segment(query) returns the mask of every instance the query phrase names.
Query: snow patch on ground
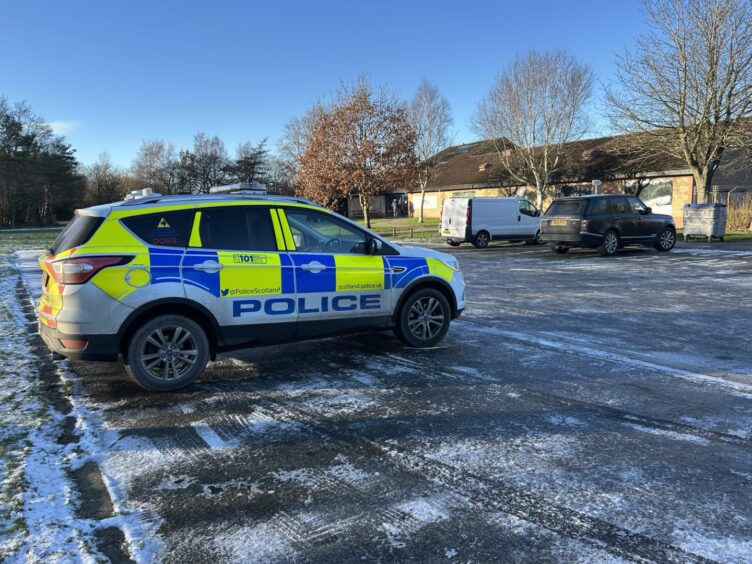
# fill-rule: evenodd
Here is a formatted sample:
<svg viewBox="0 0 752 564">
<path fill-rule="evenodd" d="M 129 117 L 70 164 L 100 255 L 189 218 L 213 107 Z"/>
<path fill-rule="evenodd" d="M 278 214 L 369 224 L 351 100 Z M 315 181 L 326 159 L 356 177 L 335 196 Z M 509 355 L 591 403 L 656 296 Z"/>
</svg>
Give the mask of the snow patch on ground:
<svg viewBox="0 0 752 564">
<path fill-rule="evenodd" d="M 679 440 L 705 446 L 709 445 L 711 443 L 707 439 L 694 435 L 686 434 L 668 430 L 652 428 L 631 423 L 627 423 L 626 426 L 635 430 L 642 432 L 665 437 L 669 437 L 675 440 Z"/>
<path fill-rule="evenodd" d="M 747 563 L 751 562 L 752 548 L 752 540 L 749 536 L 742 538 L 729 535 L 721 537 L 714 536 L 696 522 L 677 522 L 671 535 L 674 543 L 689 552 L 719 562 Z"/>
<path fill-rule="evenodd" d="M 210 527 L 210 531 L 202 537 L 209 541 L 211 548 L 210 552 L 216 553 L 221 560 L 231 562 L 277 562 L 295 560 L 296 552 L 289 538 L 283 534 L 284 528 L 272 520 L 251 526 L 233 526 L 226 524 L 221 524 Z"/>
<path fill-rule="evenodd" d="M 317 488 L 323 483 L 327 483 L 332 480 L 342 482 L 352 486 L 356 486 L 369 480 L 373 479 L 373 475 L 353 466 L 346 458 L 340 454 L 335 459 L 336 464 L 324 469 L 318 468 L 298 468 L 291 470 L 277 471 L 272 474 L 278 481 L 295 483 L 313 489 Z"/>
<path fill-rule="evenodd" d="M 389 513 L 391 516 L 395 512 L 400 516 L 396 519 L 381 522 L 381 529 L 386 533 L 389 544 L 395 548 L 401 549 L 406 547 L 410 537 L 423 528 L 428 525 L 449 519 L 450 515 L 448 511 L 443 505 L 442 500 L 421 497 L 409 500 L 393 507 Z"/>
<path fill-rule="evenodd" d="M 103 422 L 100 409 L 85 402 L 79 378 L 69 369 L 69 360 L 55 362 L 57 373 L 73 409 L 67 414 L 61 414 L 47 407 L 48 422 L 36 427 L 29 435 L 29 454 L 26 465 L 24 519 L 32 544 L 18 552 L 33 560 L 55 559 L 55 554 L 65 554 L 66 559 L 89 560 L 100 557 L 93 546 L 92 533 L 99 528 L 115 526 L 123 530 L 131 558 L 138 562 L 153 561 L 161 550 L 161 544 L 156 539 L 157 519 L 147 511 L 129 505 L 126 500 L 127 483 L 144 470 L 143 459 L 135 463 L 131 454 L 156 452 L 151 443 L 130 437 L 121 438 L 116 429 L 108 429 Z M 75 518 L 76 499 L 67 472 L 80 468 L 89 461 L 97 462 L 113 505 L 114 517 L 97 521 Z M 40 295 L 40 274 L 35 261 L 42 251 L 17 251 L 18 271 L 34 302 Z M 57 445 L 57 438 L 61 432 L 60 423 L 65 416 L 73 416 L 78 442 L 70 445 Z M 15 290 L 0 287 L 0 296 L 16 307 L 16 325 L 26 331 L 27 323 L 15 298 Z M 3 368 L 2 379 L 15 379 L 20 375 Z M 17 276 L 3 276 L 3 283 L 15 283 Z M 32 372 L 31 390 L 37 387 L 36 373 Z M 127 453 L 124 465 L 119 458 L 121 453 Z"/>
</svg>

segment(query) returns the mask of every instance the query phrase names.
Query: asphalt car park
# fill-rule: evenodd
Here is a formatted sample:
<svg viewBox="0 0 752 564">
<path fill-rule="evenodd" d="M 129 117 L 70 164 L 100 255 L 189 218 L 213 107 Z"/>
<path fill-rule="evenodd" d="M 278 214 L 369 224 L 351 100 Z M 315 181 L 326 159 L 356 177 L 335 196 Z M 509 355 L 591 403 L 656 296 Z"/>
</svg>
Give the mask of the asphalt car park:
<svg viewBox="0 0 752 564">
<path fill-rule="evenodd" d="M 81 397 L 98 421 L 102 472 L 129 509 L 139 514 L 167 560 L 352 561 L 356 560 L 483 561 L 748 561 L 752 550 L 752 365 L 748 341 L 752 330 L 752 251 L 718 252 L 683 247 L 666 254 L 649 249 L 624 250 L 609 259 L 581 249 L 557 256 L 547 248 L 515 244 L 454 248 L 467 282 L 467 309 L 438 347 L 410 350 L 390 333 L 343 337 L 221 354 L 194 386 L 180 393 L 152 394 L 132 383 L 119 363 L 70 363 L 79 380 Z"/>
</svg>

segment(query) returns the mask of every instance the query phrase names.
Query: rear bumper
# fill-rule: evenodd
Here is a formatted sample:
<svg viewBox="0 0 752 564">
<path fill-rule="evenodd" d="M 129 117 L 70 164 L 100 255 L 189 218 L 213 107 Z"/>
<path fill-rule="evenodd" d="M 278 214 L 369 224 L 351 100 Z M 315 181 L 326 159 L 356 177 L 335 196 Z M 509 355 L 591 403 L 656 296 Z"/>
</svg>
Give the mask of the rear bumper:
<svg viewBox="0 0 752 564">
<path fill-rule="evenodd" d="M 50 350 L 72 360 L 97 361 L 113 361 L 117 359 L 119 352 L 117 335 L 71 335 L 65 334 L 40 322 L 38 326 L 40 335 Z M 81 349 L 68 349 L 61 343 L 61 339 L 87 341 L 85 348 Z"/>
<path fill-rule="evenodd" d="M 600 246 L 602 239 L 602 237 L 598 235 L 589 233 L 567 233 L 559 232 L 557 233 L 543 232 L 540 237 L 548 242 L 562 243 L 567 246 L 593 248 Z"/>
</svg>

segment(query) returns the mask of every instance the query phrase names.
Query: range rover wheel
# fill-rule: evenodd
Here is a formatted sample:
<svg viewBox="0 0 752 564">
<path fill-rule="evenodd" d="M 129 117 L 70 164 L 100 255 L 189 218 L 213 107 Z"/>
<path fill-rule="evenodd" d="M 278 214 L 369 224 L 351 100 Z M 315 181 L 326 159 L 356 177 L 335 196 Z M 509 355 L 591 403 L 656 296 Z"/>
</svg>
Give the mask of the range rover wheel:
<svg viewBox="0 0 752 564">
<path fill-rule="evenodd" d="M 430 288 L 417 290 L 406 299 L 400 308 L 394 333 L 409 346 L 420 348 L 430 347 L 442 340 L 448 331 L 451 318 L 451 309 L 447 300 L 441 292 Z"/>
<path fill-rule="evenodd" d="M 203 373 L 209 358 L 209 342 L 203 329 L 191 319 L 176 315 L 163 315 L 150 320 L 137 330 L 130 341 L 126 354 L 127 368 L 133 379 L 141 386 L 152 391 L 173 391 L 189 386 Z"/>
<path fill-rule="evenodd" d="M 619 238 L 616 232 L 611 229 L 604 234 L 602 242 L 599 248 L 600 256 L 613 256 L 617 251 L 619 247 Z"/>
<path fill-rule="evenodd" d="M 674 230 L 667 227 L 660 234 L 658 238 L 654 244 L 654 248 L 662 252 L 667 252 L 671 250 L 674 246 L 676 242 L 676 234 Z"/>
<path fill-rule="evenodd" d="M 476 236 L 473 243 L 476 248 L 486 248 L 490 241 L 490 235 L 485 231 L 480 231 Z"/>
<path fill-rule="evenodd" d="M 561 245 L 560 243 L 555 242 L 551 242 L 550 245 L 551 250 L 558 254 L 564 254 L 568 252 L 569 251 L 569 247 Z"/>
</svg>

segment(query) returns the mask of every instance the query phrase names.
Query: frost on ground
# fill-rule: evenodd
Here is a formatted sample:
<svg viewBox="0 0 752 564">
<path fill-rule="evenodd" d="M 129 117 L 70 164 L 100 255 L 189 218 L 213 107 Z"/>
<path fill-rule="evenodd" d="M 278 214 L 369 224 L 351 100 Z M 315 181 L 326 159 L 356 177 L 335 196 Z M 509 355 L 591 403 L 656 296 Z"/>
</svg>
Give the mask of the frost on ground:
<svg viewBox="0 0 752 564">
<path fill-rule="evenodd" d="M 16 296 L 18 276 L 9 266 L 0 267 L 0 334 L 3 338 L 2 367 L 0 374 L 0 417 L 3 423 L 0 429 L 0 477 L 2 484 L 0 495 L 0 559 L 42 561 L 67 558 L 74 554 L 95 555 L 90 534 L 92 524 L 75 519 L 71 485 L 67 475 L 71 458 L 75 454 L 70 447 L 57 443 L 64 415 L 54 409 L 42 392 L 39 378 L 40 362 L 32 350 L 26 319 Z"/>
<path fill-rule="evenodd" d="M 18 291 L 19 280 L 23 281 L 34 299 L 39 295 L 39 273 L 34 264 L 38 251 L 19 251 L 16 256 L 20 263 L 18 269 L 7 263 L 0 266 L 0 331 L 5 347 L 1 353 L 0 373 L 0 462 L 0 559 L 7 561 L 93 561 L 105 558 L 97 549 L 95 535 L 98 530 L 115 526 L 123 531 L 131 557 L 138 561 L 150 560 L 159 550 L 146 523 L 124 505 L 118 480 L 104 472 L 103 477 L 114 507 L 114 516 L 98 520 L 77 517 L 78 495 L 70 474 L 91 460 L 101 465 L 105 444 L 113 435 L 104 431 L 96 411 L 83 402 L 77 377 L 67 369 L 67 361 L 52 364 L 34 349 L 34 335 L 24 314 Z M 53 383 L 59 383 L 67 400 L 53 403 L 50 395 L 45 393 L 46 383 L 40 376 L 45 369 Z M 70 416 L 76 421 L 72 440 L 61 441 L 64 420 Z M 71 408 L 67 414 L 59 410 L 67 403 Z"/>
</svg>

